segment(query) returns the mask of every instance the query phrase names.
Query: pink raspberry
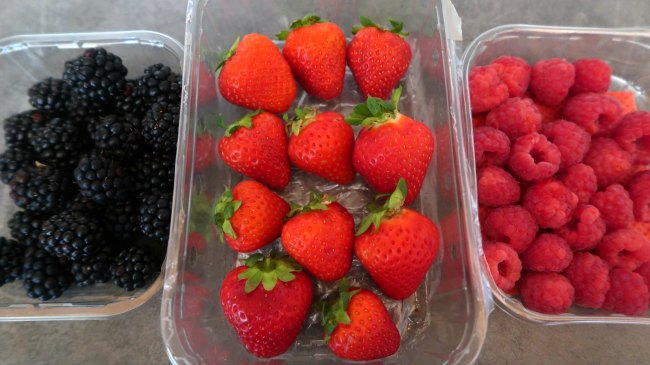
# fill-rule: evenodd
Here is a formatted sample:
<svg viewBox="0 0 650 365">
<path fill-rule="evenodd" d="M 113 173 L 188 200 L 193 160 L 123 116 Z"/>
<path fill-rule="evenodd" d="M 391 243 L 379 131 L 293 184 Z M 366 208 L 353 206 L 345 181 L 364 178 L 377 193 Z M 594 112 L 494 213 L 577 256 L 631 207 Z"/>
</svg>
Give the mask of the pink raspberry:
<svg viewBox="0 0 650 365">
<path fill-rule="evenodd" d="M 535 181 L 551 177 L 558 171 L 561 160 L 561 153 L 557 146 L 547 140 L 546 136 L 536 133 L 520 136 L 512 146 L 510 159 L 508 163 L 511 171 L 519 178 L 526 181 Z"/>
<path fill-rule="evenodd" d="M 508 87 L 500 78 L 496 68 L 488 66 L 478 66 L 473 68 L 469 75 L 469 79 L 470 101 L 473 114 L 474 113 L 486 112 L 494 108 L 504 102 L 509 97 Z"/>
<path fill-rule="evenodd" d="M 609 264 L 610 268 L 621 268 L 629 270 L 635 270 L 644 263 L 650 261 L 650 242 L 645 236 L 633 229 L 624 228 L 607 233 L 599 244 L 596 249 L 596 253 Z"/>
<path fill-rule="evenodd" d="M 573 260 L 564 272 L 564 275 L 569 279 L 575 290 L 575 303 L 584 307 L 597 309 L 602 307 L 606 295 L 610 288 L 609 268 L 606 262 L 597 256 L 586 252 L 579 252 L 574 254 Z"/>
<path fill-rule="evenodd" d="M 636 164 L 650 164 L 650 112 L 644 111 L 639 111 L 625 115 L 616 129 L 613 134 L 613 138 L 621 147 L 632 155 Z"/>
<path fill-rule="evenodd" d="M 577 95 L 568 99 L 564 107 L 563 114 L 566 119 L 579 125 L 592 135 L 602 135 L 607 134 L 614 130 L 620 122 L 623 115 L 623 110 L 619 102 L 614 98 L 605 94 L 586 93 Z"/>
<path fill-rule="evenodd" d="M 632 168 L 632 158 L 630 154 L 624 150 L 611 138 L 600 137 L 593 140 L 591 146 L 582 163 L 591 166 L 598 180 L 598 186 L 602 188 L 614 184 L 621 182 L 627 175 Z"/>
<path fill-rule="evenodd" d="M 499 242 L 488 242 L 483 247 L 483 251 L 493 279 L 499 288 L 507 292 L 511 291 L 520 277 L 522 265 L 518 255 L 509 245 Z"/>
<path fill-rule="evenodd" d="M 504 170 L 498 167 L 489 166 L 479 170 L 477 175 L 478 185 L 478 199 L 479 203 L 488 206 L 500 206 L 509 205 L 517 202 L 520 197 L 520 189 L 519 184 L 514 177 Z"/>
<path fill-rule="evenodd" d="M 616 184 L 608 187 L 603 191 L 598 192 L 593 195 L 590 202 L 594 206 L 599 210 L 604 221 L 608 229 L 616 229 L 625 228 L 634 222 L 633 203 L 627 191 L 620 185 Z"/>
<path fill-rule="evenodd" d="M 578 196 L 580 203 L 588 203 L 593 195 L 598 189 L 597 180 L 596 176 L 593 170 L 590 166 L 580 163 L 569 167 L 564 174 L 560 176 L 560 180 L 572 191 Z"/>
<path fill-rule="evenodd" d="M 612 71 L 610 66 L 605 62 L 599 59 L 580 59 L 574 63 L 575 69 L 575 82 L 570 91 L 572 95 L 584 93 L 605 93 L 609 88 L 611 80 L 611 75 Z"/>
<path fill-rule="evenodd" d="M 641 275 L 646 285 L 649 286 L 650 284 L 650 261 L 646 263 L 642 264 L 635 272 Z"/>
<path fill-rule="evenodd" d="M 520 293 L 523 304 L 529 309 L 542 313 L 549 314 L 559 314 L 567 311 L 572 304 L 574 299 L 575 290 L 567 278 L 560 274 L 553 272 L 529 272 L 523 274 L 520 283 Z"/>
<path fill-rule="evenodd" d="M 546 271 L 555 272 L 560 272 L 566 268 L 570 263 L 573 257 L 573 253 L 566 241 L 562 238 L 553 234 L 545 233 L 539 235 L 526 251 L 522 254 L 521 259 L 523 267 L 528 270 L 542 272 Z"/>
<path fill-rule="evenodd" d="M 633 203 L 633 209 L 636 220 L 643 222 L 650 222 L 650 171 L 643 171 L 634 175 L 634 176 L 627 185 L 627 189 L 630 197 Z"/>
<path fill-rule="evenodd" d="M 510 98 L 500 105 L 488 113 L 486 120 L 486 125 L 496 128 L 502 131 L 513 141 L 524 135 L 539 131 L 541 124 L 541 115 L 530 98 Z"/>
<path fill-rule="evenodd" d="M 556 180 L 545 180 L 540 181 L 529 187 L 524 196 L 523 201 L 524 206 L 534 217 L 538 225 L 545 228 L 558 228 L 569 222 L 578 203 L 578 197 L 563 184 Z"/>
<path fill-rule="evenodd" d="M 511 56 L 503 56 L 496 59 L 491 64 L 495 66 L 501 79 L 508 87 L 510 97 L 520 97 L 524 95 L 528 88 L 530 80 L 531 68 L 529 64 L 524 60 L 520 58 Z"/>
<path fill-rule="evenodd" d="M 507 135 L 498 129 L 483 126 L 475 129 L 474 132 L 474 146 L 476 163 L 477 167 L 492 166 L 504 166 L 508 159 L 510 154 L 510 141 Z"/>
<path fill-rule="evenodd" d="M 530 84 L 531 91 L 537 100 L 544 104 L 551 105 L 558 105 L 565 99 L 568 94 L 571 87 L 574 83 L 575 77 L 575 70 L 573 65 L 565 60 L 557 58 L 538 61 L 532 68 Z"/>
<path fill-rule="evenodd" d="M 538 227 L 533 216 L 527 210 L 520 206 L 516 205 L 501 207 L 495 209 L 488 214 L 486 221 L 485 230 L 487 235 L 490 239 L 508 244 L 517 252 L 521 253 L 525 251 L 533 241 L 537 233 Z"/>
<path fill-rule="evenodd" d="M 543 124 L 542 129 L 542 133 L 550 141 L 557 146 L 561 154 L 561 159 L 560 168 L 565 169 L 575 164 L 580 163 L 589 149 L 591 142 L 591 136 L 582 128 L 574 123 L 562 119 L 557 121 Z"/>
<path fill-rule="evenodd" d="M 602 238 L 606 231 L 606 226 L 604 221 L 601 216 L 600 211 L 595 207 L 591 205 L 580 205 L 574 211 L 572 219 L 564 226 L 559 228 L 555 231 L 560 237 L 564 238 L 570 247 L 575 250 L 589 250 L 597 246 L 599 242 Z"/>
<path fill-rule="evenodd" d="M 645 313 L 648 309 L 650 295 L 649 294 L 648 287 L 640 274 L 632 272 L 628 270 L 617 268 L 610 271 L 610 280 L 611 286 L 604 301 L 603 308 L 612 312 L 633 316 Z"/>
</svg>

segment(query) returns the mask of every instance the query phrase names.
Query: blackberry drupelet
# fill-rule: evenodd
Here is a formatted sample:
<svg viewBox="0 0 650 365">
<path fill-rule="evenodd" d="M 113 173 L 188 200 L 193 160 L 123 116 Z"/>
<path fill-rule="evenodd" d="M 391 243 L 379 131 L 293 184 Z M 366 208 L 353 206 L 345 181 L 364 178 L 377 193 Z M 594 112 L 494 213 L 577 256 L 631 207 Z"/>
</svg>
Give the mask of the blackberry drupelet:
<svg viewBox="0 0 650 365">
<path fill-rule="evenodd" d="M 108 281 L 111 279 L 110 266 L 114 257 L 114 249 L 110 246 L 104 246 L 102 249 L 91 255 L 76 262 L 72 262 L 70 265 L 70 271 L 76 284 L 81 287 L 92 285 L 96 283 L 103 283 Z"/>
<path fill-rule="evenodd" d="M 62 80 L 49 77 L 31 86 L 28 91 L 29 103 L 35 108 L 39 110 L 51 112 L 65 112 L 67 102 L 70 98 L 71 91 L 69 86 Z"/>
<path fill-rule="evenodd" d="M 172 193 L 167 191 L 155 190 L 142 196 L 139 211 L 139 226 L 142 233 L 150 238 L 166 243 L 168 239 L 171 216 Z"/>
<path fill-rule="evenodd" d="M 44 124 L 31 130 L 29 137 L 33 148 L 37 156 L 37 161 L 47 164 L 64 167 L 65 168 L 74 166 L 78 160 L 79 152 L 83 141 L 80 136 L 80 131 L 76 124 L 71 120 L 56 117 L 50 120 Z"/>
<path fill-rule="evenodd" d="M 77 194 L 66 206 L 66 210 L 71 210 L 87 215 L 98 217 L 102 215 L 105 208 L 105 206 L 95 202 L 80 195 L 82 194 Z"/>
<path fill-rule="evenodd" d="M 178 134 L 179 119 L 180 107 L 176 105 L 165 102 L 154 103 L 147 112 L 142 122 L 142 132 L 144 139 L 154 150 L 162 152 L 171 152 L 176 150 Z"/>
<path fill-rule="evenodd" d="M 80 125 L 86 124 L 88 118 L 96 117 L 102 115 L 107 114 L 110 109 L 108 105 L 102 104 L 96 101 L 83 100 L 73 95 L 68 101 L 66 105 L 66 109 L 68 114 L 68 117 L 76 122 Z"/>
<path fill-rule="evenodd" d="M 103 157 L 95 151 L 82 157 L 74 171 L 73 175 L 78 185 L 81 196 L 97 203 L 102 204 L 106 204 L 111 201 L 126 201 L 130 196 L 132 185 L 132 180 L 125 169 L 116 161 Z"/>
<path fill-rule="evenodd" d="M 8 226 L 12 237 L 20 244 L 27 247 L 33 247 L 37 246 L 39 242 L 38 238 L 41 231 L 42 224 L 47 218 L 42 216 L 25 211 L 17 211 L 8 222 Z"/>
<path fill-rule="evenodd" d="M 66 204 L 71 194 L 71 182 L 64 173 L 53 167 L 41 165 L 37 166 L 24 168 L 16 172 L 9 184 L 11 190 L 10 195 L 18 207 L 37 214 L 42 214 L 53 213 L 61 210 Z"/>
<path fill-rule="evenodd" d="M 3 124 L 5 135 L 5 143 L 8 148 L 18 147 L 25 149 L 32 149 L 29 137 L 30 132 L 33 126 L 43 124 L 48 119 L 44 113 L 37 111 L 27 111 L 13 115 L 6 119 Z"/>
<path fill-rule="evenodd" d="M 160 156 L 152 153 L 143 153 L 138 159 L 135 164 L 131 166 L 132 175 L 135 181 L 135 186 L 136 192 L 140 195 L 150 193 L 153 189 L 157 189 L 165 191 L 172 191 L 174 182 L 175 165 L 173 156 L 164 155 Z"/>
<path fill-rule="evenodd" d="M 170 67 L 159 63 L 147 67 L 144 71 L 144 75 L 137 81 L 138 92 L 144 97 L 147 106 L 151 106 L 157 102 L 166 102 L 175 105 L 179 105 L 182 87 L 182 76 L 173 72 Z"/>
<path fill-rule="evenodd" d="M 81 99 L 90 101 L 94 101 L 106 104 L 113 102 L 114 98 L 121 94 L 126 84 L 125 77 L 128 71 L 126 67 L 122 64 L 121 58 L 101 48 L 86 49 L 83 54 L 77 58 L 66 62 L 63 76 L 63 80 L 71 87 L 74 94 Z"/>
<path fill-rule="evenodd" d="M 124 160 L 130 158 L 138 151 L 140 144 L 140 121 L 136 116 L 131 114 L 121 115 L 114 114 L 103 117 L 96 123 L 92 124 L 91 138 L 95 143 L 95 147 L 100 150 L 103 156 L 120 160 Z"/>
<path fill-rule="evenodd" d="M 147 106 L 143 96 L 140 92 L 137 87 L 138 80 L 127 80 L 126 86 L 121 94 L 116 98 L 114 108 L 116 112 L 123 114 L 132 114 L 141 119 L 146 112 Z"/>
<path fill-rule="evenodd" d="M 26 167 L 34 163 L 34 158 L 33 153 L 29 150 L 21 148 L 10 148 L 0 155 L 0 179 L 3 183 L 8 184 L 19 169 Z"/>
<path fill-rule="evenodd" d="M 113 261 L 110 268 L 111 277 L 115 285 L 129 291 L 145 286 L 147 280 L 152 277 L 155 270 L 155 265 L 153 261 L 142 248 L 134 247 L 130 247 L 120 252 L 118 256 Z"/>
<path fill-rule="evenodd" d="M 25 250 L 18 242 L 0 236 L 0 286 L 21 278 L 22 278 L 22 262 Z"/>
<path fill-rule="evenodd" d="M 132 239 L 137 235 L 139 224 L 139 207 L 137 201 L 131 200 L 133 201 L 111 203 L 106 209 L 102 222 L 106 233 L 116 241 L 127 241 Z"/>
<path fill-rule="evenodd" d="M 64 257 L 73 261 L 77 261 L 90 256 L 104 246 L 105 242 L 103 238 L 103 229 L 99 220 L 91 216 L 76 211 L 68 210 L 51 217 L 43 223 L 42 229 L 39 238 L 39 244 L 51 254 L 60 257 Z"/>
<path fill-rule="evenodd" d="M 59 259 L 51 255 L 43 249 L 38 247 L 28 248 L 23 259 L 23 288 L 26 289 L 28 297 L 45 301 L 59 297 L 70 285 L 70 276 L 66 267 Z"/>
</svg>

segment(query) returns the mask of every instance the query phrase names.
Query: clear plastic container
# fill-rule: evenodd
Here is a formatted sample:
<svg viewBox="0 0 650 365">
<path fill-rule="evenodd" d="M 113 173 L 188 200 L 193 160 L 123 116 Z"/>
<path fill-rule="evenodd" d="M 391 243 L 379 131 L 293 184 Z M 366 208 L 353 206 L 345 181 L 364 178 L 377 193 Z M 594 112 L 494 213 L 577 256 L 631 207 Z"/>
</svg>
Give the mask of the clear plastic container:
<svg viewBox="0 0 650 365">
<path fill-rule="evenodd" d="M 17 112 L 30 109 L 26 94 L 29 87 L 34 83 L 46 77 L 56 77 L 62 74 L 64 62 L 78 56 L 83 48 L 102 47 L 120 56 L 130 71 L 129 75 L 141 74 L 146 67 L 154 63 L 161 62 L 180 72 L 183 51 L 182 44 L 166 35 L 150 31 L 125 31 L 119 32 L 54 34 L 23 35 L 0 39 L 0 121 Z M 68 320 L 105 318 L 124 313 L 136 308 L 148 301 L 162 287 L 163 275 L 157 274 L 147 287 L 131 292 L 127 292 L 109 283 L 101 284 L 85 288 L 70 287 L 61 297 L 44 303 L 27 298 L 20 281 L 5 285 L 0 288 L 0 321 L 43 320 Z M 0 236 L 9 236 L 7 224 L 13 213 L 18 210 L 9 196 L 9 186 L 0 183 Z M 0 128 L 0 151 L 5 150 L 3 132 Z"/>
<path fill-rule="evenodd" d="M 638 109 L 648 109 L 647 93 L 650 89 L 649 65 L 650 53 L 650 31 L 643 29 L 612 29 L 555 27 L 520 25 L 506 25 L 491 29 L 480 35 L 469 45 L 463 57 L 462 66 L 463 102 L 457 106 L 464 115 L 461 134 L 465 136 L 467 148 L 464 169 L 470 173 L 463 177 L 472 193 L 472 206 L 470 210 L 475 223 L 470 239 L 481 250 L 481 238 L 478 221 L 478 206 L 476 195 L 476 175 L 473 146 L 471 111 L 469 105 L 468 74 L 474 66 L 487 64 L 497 57 L 504 55 L 511 55 L 523 58 L 532 64 L 540 59 L 558 57 L 573 61 L 582 58 L 599 58 L 608 62 L 613 70 L 611 90 L 623 90 L 635 92 Z M 526 309 L 518 298 L 507 295 L 496 286 L 492 279 L 485 260 L 481 259 L 481 267 L 497 304 L 508 313 L 516 318 L 547 325 L 573 323 L 615 323 L 650 324 L 650 313 L 637 317 L 612 314 L 603 310 L 591 310 L 573 306 L 569 313 L 558 315 L 547 315 Z"/>
<path fill-rule="evenodd" d="M 193 168 L 196 131 L 219 113 L 229 122 L 238 119 L 248 111 L 230 104 L 220 97 L 208 104 L 199 105 L 199 94 L 206 84 L 215 82 L 199 71 L 205 64 L 214 64 L 218 53 L 229 47 L 237 36 L 255 32 L 271 37 L 308 12 L 314 12 L 338 24 L 348 34 L 361 14 L 384 23 L 388 17 L 404 20 L 414 58 L 403 84 L 404 88 L 401 111 L 426 123 L 436 133 L 436 151 L 419 198 L 411 206 L 434 220 L 441 229 L 441 251 L 416 294 L 403 302 L 383 298 L 402 335 L 402 343 L 398 354 L 372 364 L 453 364 L 474 362 L 485 338 L 490 300 L 479 272 L 478 245 L 472 241 L 468 205 L 458 178 L 465 174 L 464 143 L 451 113 L 452 97 L 458 92 L 455 82 L 456 56 L 449 46 L 458 29 L 446 26 L 443 14 L 453 10 L 447 1 L 414 0 L 405 2 L 363 0 L 359 1 L 282 0 L 268 1 L 241 0 L 234 6 L 229 0 L 199 0 L 188 3 L 182 113 L 181 147 L 177 167 L 177 180 L 161 316 L 162 334 L 171 361 L 176 364 L 252 364 L 267 363 L 248 354 L 223 315 L 219 299 L 221 283 L 240 257 L 211 233 L 212 225 L 209 204 L 222 193 L 225 185 L 233 186 L 242 180 L 242 176 L 232 172 L 220 159 L 207 171 L 197 173 Z M 292 184 L 279 194 L 290 200 L 304 202 L 310 187 L 338 196 L 339 201 L 351 211 L 358 223 L 372 194 L 359 178 L 349 187 L 338 186 L 293 170 Z M 323 333 L 315 315 L 310 317 L 297 341 L 287 353 L 268 363 L 305 364 L 339 363 L 322 341 Z M 300 91 L 293 106 L 320 105 L 322 110 L 335 110 L 343 114 L 349 113 L 354 104 L 363 101 L 348 70 L 343 95 L 330 102 L 319 101 Z M 352 282 L 378 291 L 356 261 L 351 272 Z M 206 248 L 198 247 L 187 240 L 192 231 L 208 232 Z M 317 291 L 319 297 L 333 290 L 334 284 L 318 284 Z M 223 131 L 212 130 L 218 137 Z"/>
</svg>

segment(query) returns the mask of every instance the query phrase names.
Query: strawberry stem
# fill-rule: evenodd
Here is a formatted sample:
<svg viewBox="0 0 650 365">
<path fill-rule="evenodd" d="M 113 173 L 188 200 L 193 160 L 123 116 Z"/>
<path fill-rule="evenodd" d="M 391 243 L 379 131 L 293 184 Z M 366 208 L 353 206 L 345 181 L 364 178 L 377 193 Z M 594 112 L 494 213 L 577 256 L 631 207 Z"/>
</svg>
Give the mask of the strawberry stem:
<svg viewBox="0 0 650 365">
<path fill-rule="evenodd" d="M 366 102 L 356 105 L 349 117 L 344 118 L 346 122 L 352 125 L 356 125 L 372 127 L 385 123 L 387 121 L 395 119 L 399 112 L 398 107 L 398 103 L 401 96 L 402 88 L 400 84 L 392 93 L 390 101 L 385 101 L 375 97 L 369 96 Z"/>
<path fill-rule="evenodd" d="M 299 214 L 314 211 L 324 211 L 329 209 L 327 205 L 335 201 L 336 201 L 336 197 L 320 193 L 316 191 L 310 191 L 310 199 L 308 203 L 302 207 L 294 202 L 290 203 L 291 209 L 288 213 L 286 217 L 289 218 L 293 217 Z"/>
<path fill-rule="evenodd" d="M 215 72 L 217 71 L 222 67 L 223 67 L 226 62 L 236 54 L 236 50 L 238 45 L 240 41 L 240 37 L 238 36 L 235 41 L 229 49 L 223 52 L 220 56 L 220 61 L 215 70 Z"/>
<path fill-rule="evenodd" d="M 289 136 L 292 134 L 299 135 L 300 131 L 315 120 L 317 113 L 317 108 L 307 107 L 302 108 L 296 108 L 294 112 L 296 117 L 289 119 L 288 114 L 284 114 L 283 118 L 287 125 L 287 132 Z"/>
<path fill-rule="evenodd" d="M 352 322 L 347 312 L 347 309 L 352 297 L 358 293 L 360 289 L 350 291 L 349 280 L 346 276 L 339 280 L 339 296 L 330 302 L 323 302 L 318 305 L 321 312 L 321 324 L 324 328 L 325 332 L 325 342 L 328 343 L 333 332 L 340 323 L 348 325 Z"/>
<path fill-rule="evenodd" d="M 255 111 L 246 115 L 238 121 L 231 124 L 225 127 L 223 123 L 223 119 L 219 115 L 218 126 L 222 128 L 226 128 L 224 135 L 226 137 L 230 137 L 234 133 L 240 128 L 244 127 L 249 129 L 252 128 L 252 118 L 260 114 L 263 110 L 259 109 Z"/>
<path fill-rule="evenodd" d="M 233 239 L 237 239 L 237 235 L 232 226 L 231 221 L 230 221 L 234 214 L 241 206 L 242 202 L 240 201 L 233 201 L 233 194 L 231 189 L 226 186 L 223 194 L 221 195 L 214 208 L 213 215 L 214 222 L 218 230 L 221 242 L 224 242 L 224 234 Z"/>
<path fill-rule="evenodd" d="M 283 30 L 276 35 L 276 39 L 281 40 L 286 40 L 290 32 L 301 27 L 311 26 L 311 25 L 319 23 L 327 22 L 327 20 L 321 19 L 318 15 L 311 13 L 307 13 L 302 19 L 298 19 L 291 23 L 290 28 Z"/>
<path fill-rule="evenodd" d="M 369 214 L 365 217 L 364 217 L 355 235 L 358 236 L 367 231 L 372 224 L 374 226 L 375 232 L 379 229 L 382 219 L 391 217 L 400 213 L 403 207 L 407 192 L 407 187 L 404 178 L 400 178 L 394 191 L 381 207 L 371 204 L 368 207 Z M 385 194 L 381 194 L 376 197 L 378 198 L 385 197 Z"/>
<path fill-rule="evenodd" d="M 383 31 L 387 31 L 396 34 L 402 38 L 406 38 L 409 34 L 408 32 L 403 32 L 403 23 L 396 20 L 390 18 L 388 19 L 390 23 L 392 28 L 390 29 L 385 28 L 375 23 L 375 22 L 368 18 L 361 16 L 359 20 L 360 20 L 361 25 L 353 26 L 352 31 L 353 36 L 362 29 L 370 27 L 374 27 L 378 29 Z"/>
<path fill-rule="evenodd" d="M 278 280 L 286 283 L 295 279 L 293 272 L 301 272 L 303 268 L 288 256 L 276 257 L 274 253 L 266 257 L 259 253 L 250 256 L 244 264 L 249 268 L 237 275 L 239 280 L 246 280 L 244 291 L 248 294 L 253 292 L 261 283 L 265 291 L 272 291 L 277 284 Z"/>
</svg>

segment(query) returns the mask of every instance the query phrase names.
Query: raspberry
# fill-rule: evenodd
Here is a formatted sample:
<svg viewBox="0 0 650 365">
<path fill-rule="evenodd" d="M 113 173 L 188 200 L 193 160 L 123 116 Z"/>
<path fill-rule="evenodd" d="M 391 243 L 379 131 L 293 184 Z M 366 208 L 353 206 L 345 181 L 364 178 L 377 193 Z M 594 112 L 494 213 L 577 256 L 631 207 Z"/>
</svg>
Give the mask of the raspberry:
<svg viewBox="0 0 650 365">
<path fill-rule="evenodd" d="M 469 75 L 469 80 L 470 100 L 472 112 L 476 113 L 489 111 L 496 107 L 508 99 L 509 94 L 507 85 L 502 81 L 497 72 L 496 68 L 488 66 L 478 66 L 473 68 Z"/>
<path fill-rule="evenodd" d="M 473 128 L 477 128 L 483 126 L 485 123 L 486 114 L 484 113 L 480 113 L 482 114 L 473 114 L 472 117 L 472 124 Z"/>
<path fill-rule="evenodd" d="M 636 174 L 627 185 L 627 189 L 630 197 L 633 203 L 633 211 L 637 221 L 646 222 L 650 222 L 650 171 L 644 171 Z"/>
<path fill-rule="evenodd" d="M 604 309 L 614 312 L 632 316 L 643 314 L 648 309 L 649 301 L 649 294 L 648 287 L 645 283 L 641 275 L 624 269 L 613 269 L 610 273 L 610 281 L 611 285 L 610 289 L 607 293 L 603 306 Z"/>
<path fill-rule="evenodd" d="M 604 93 L 609 89 L 612 71 L 610 66 L 605 62 L 599 59 L 581 59 L 574 62 L 575 72 L 575 81 L 570 91 L 572 95 L 583 93 Z"/>
<path fill-rule="evenodd" d="M 650 112 L 644 111 L 640 111 L 625 115 L 616 129 L 613 134 L 613 138 L 621 147 L 632 155 L 636 164 L 650 164 Z"/>
<path fill-rule="evenodd" d="M 609 133 L 615 129 L 620 122 L 623 115 L 621 106 L 615 98 L 602 94 L 587 93 L 577 95 L 567 100 L 563 110 L 563 114 L 566 119 L 579 125 L 592 135 Z"/>
<path fill-rule="evenodd" d="M 573 304 L 575 290 L 567 278 L 560 274 L 552 272 L 529 272 L 522 275 L 520 287 L 520 293 L 523 304 L 529 309 L 542 313 L 551 314 L 559 314 L 565 312 Z"/>
<path fill-rule="evenodd" d="M 491 242 L 485 244 L 483 248 L 484 255 L 488 264 L 492 277 L 498 287 L 507 292 L 513 289 L 517 281 L 519 280 L 522 268 L 522 264 L 516 252 L 509 245 L 499 242 Z"/>
<path fill-rule="evenodd" d="M 635 272 L 642 276 L 642 277 L 644 281 L 647 286 L 650 284 L 650 261 L 646 263 L 642 264 Z"/>
<path fill-rule="evenodd" d="M 599 242 L 602 238 L 606 231 L 606 226 L 604 221 L 601 216 L 600 211 L 595 207 L 591 205 L 581 205 L 576 208 L 570 221 L 564 226 L 556 230 L 556 234 L 563 238 L 572 249 L 577 250 L 589 250 L 597 246 Z"/>
<path fill-rule="evenodd" d="M 518 202 L 520 195 L 520 189 L 519 184 L 509 173 L 498 167 L 489 166 L 479 170 L 477 175 L 478 185 L 478 199 L 479 203 L 488 206 L 501 206 L 508 205 Z"/>
<path fill-rule="evenodd" d="M 560 180 L 572 191 L 578 196 L 580 203 L 588 203 L 593 195 L 598 189 L 597 180 L 596 176 L 593 170 L 590 166 L 581 163 L 569 167 L 564 174 L 560 176 Z"/>
<path fill-rule="evenodd" d="M 531 67 L 526 61 L 520 58 L 511 56 L 503 56 L 493 60 L 492 65 L 496 68 L 500 78 L 508 87 L 510 97 L 520 97 L 524 95 L 528 88 L 530 80 Z"/>
<path fill-rule="evenodd" d="M 627 185 L 636 174 L 640 172 L 647 171 L 648 171 L 648 166 L 646 165 L 632 165 L 631 169 L 626 176 L 622 179 L 621 184 L 622 185 Z"/>
<path fill-rule="evenodd" d="M 574 257 L 570 264 L 564 272 L 564 275 L 569 279 L 575 290 L 575 303 L 585 307 L 597 309 L 602 307 L 606 294 L 610 288 L 609 272 L 609 268 L 606 262 L 599 257 L 593 254 L 585 252 L 574 253 Z"/>
<path fill-rule="evenodd" d="M 561 153 L 557 146 L 547 140 L 546 136 L 536 133 L 532 133 L 518 138 L 511 148 L 512 153 L 508 164 L 512 172 L 521 179 L 527 181 L 535 181 L 551 177 L 558 171 L 561 160 Z"/>
<path fill-rule="evenodd" d="M 510 98 L 487 114 L 486 125 L 496 128 L 502 131 L 513 141 L 524 135 L 539 131 L 541 124 L 541 114 L 538 112 L 531 99 L 523 98 Z"/>
<path fill-rule="evenodd" d="M 561 119 L 563 106 L 562 104 L 555 106 L 550 106 L 542 104 L 537 101 L 534 101 L 534 104 L 542 117 L 542 123 L 554 122 L 559 119 Z"/>
<path fill-rule="evenodd" d="M 590 203 L 598 209 L 608 229 L 618 229 L 628 227 L 634 220 L 633 207 L 633 203 L 627 191 L 620 185 L 616 184 L 608 187 L 603 191 L 595 193 L 592 197 Z"/>
<path fill-rule="evenodd" d="M 547 228 L 558 228 L 568 223 L 572 216 L 572 214 L 578 203 L 578 197 L 562 183 L 556 180 L 551 179 L 538 182 L 531 186 L 526 192 L 523 199 L 523 205 L 535 218 L 537 223 L 542 227 Z"/>
<path fill-rule="evenodd" d="M 615 141 L 609 138 L 601 137 L 593 140 L 591 146 L 584 159 L 583 163 L 592 167 L 598 180 L 598 186 L 602 188 L 614 184 L 621 182 L 632 168 L 632 158 L 630 154 L 622 149 Z"/>
<path fill-rule="evenodd" d="M 537 232 L 538 227 L 533 216 L 527 210 L 520 206 L 516 205 L 500 207 L 493 210 L 486 218 L 485 230 L 487 235 L 490 239 L 509 244 L 516 252 L 521 253 L 525 251 L 533 241 Z"/>
<path fill-rule="evenodd" d="M 555 272 L 560 272 L 568 266 L 573 258 L 573 253 L 565 240 L 557 235 L 547 233 L 540 234 L 524 253 L 521 258 L 523 267 L 528 270 L 542 272 L 546 271 Z"/>
<path fill-rule="evenodd" d="M 650 241 L 646 237 L 635 230 L 624 228 L 607 233 L 599 244 L 596 249 L 596 253 L 609 264 L 610 268 L 621 268 L 629 270 L 635 270 L 644 263 L 650 261 Z"/>
<path fill-rule="evenodd" d="M 591 136 L 582 128 L 574 123 L 563 120 L 559 120 L 554 122 L 543 124 L 542 129 L 542 134 L 551 142 L 557 146 L 561 154 L 561 159 L 560 168 L 565 169 L 575 164 L 580 163 L 589 149 L 591 142 Z"/>
<path fill-rule="evenodd" d="M 636 111 L 637 110 L 635 98 L 636 96 L 634 92 L 628 91 L 608 91 L 606 94 L 616 99 L 620 104 L 623 110 L 623 115 L 625 115 Z"/>
<path fill-rule="evenodd" d="M 636 221 L 629 227 L 632 229 L 638 232 L 643 235 L 650 240 L 650 223 L 640 222 Z"/>
<path fill-rule="evenodd" d="M 571 87 L 574 83 L 575 75 L 575 70 L 572 64 L 562 59 L 555 58 L 553 59 L 541 60 L 532 67 L 530 86 L 531 91 L 537 100 L 544 104 L 551 105 L 556 105 L 561 103 L 567 96 Z"/>
<path fill-rule="evenodd" d="M 499 130 L 491 127 L 480 127 L 474 130 L 474 146 L 476 163 L 477 167 L 489 166 L 493 165 L 498 166 L 503 166 L 507 161 L 510 154 L 510 141 L 507 135 Z"/>
</svg>

